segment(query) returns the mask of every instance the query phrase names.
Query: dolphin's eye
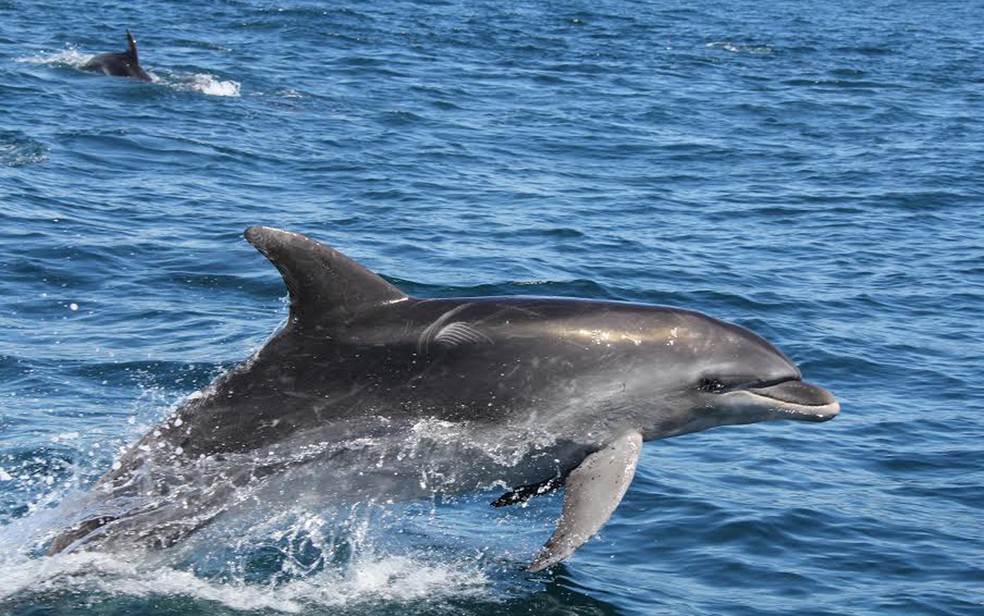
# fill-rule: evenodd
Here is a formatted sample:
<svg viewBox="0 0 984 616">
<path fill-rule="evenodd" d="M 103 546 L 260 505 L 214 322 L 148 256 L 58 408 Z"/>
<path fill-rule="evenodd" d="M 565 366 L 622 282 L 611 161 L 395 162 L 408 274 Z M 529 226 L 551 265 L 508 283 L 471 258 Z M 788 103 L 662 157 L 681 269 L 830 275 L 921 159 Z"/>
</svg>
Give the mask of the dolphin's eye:
<svg viewBox="0 0 984 616">
<path fill-rule="evenodd" d="M 717 393 L 723 390 L 725 386 L 722 382 L 716 379 L 704 377 L 700 381 L 697 388 L 700 391 L 712 393 Z"/>
</svg>

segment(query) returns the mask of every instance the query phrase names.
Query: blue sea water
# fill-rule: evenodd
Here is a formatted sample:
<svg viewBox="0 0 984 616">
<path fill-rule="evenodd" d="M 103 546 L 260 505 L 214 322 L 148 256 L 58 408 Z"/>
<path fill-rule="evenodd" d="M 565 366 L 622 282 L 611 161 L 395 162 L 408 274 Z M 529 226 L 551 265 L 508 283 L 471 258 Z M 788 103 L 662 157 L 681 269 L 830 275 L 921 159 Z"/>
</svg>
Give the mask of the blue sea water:
<svg viewBox="0 0 984 616">
<path fill-rule="evenodd" d="M 0 613 L 21 614 L 982 614 L 984 606 L 984 14 L 978 2 L 924 1 L 486 2 L 216 0 L 129 3 L 0 1 Z M 308 233 L 354 257 L 416 296 L 560 294 L 693 308 L 750 327 L 775 343 L 842 401 L 842 416 L 826 424 L 777 423 L 725 428 L 647 444 L 634 484 L 600 536 L 552 571 L 534 575 L 521 571 L 551 531 L 562 501 L 556 494 L 507 511 L 488 507 L 493 494 L 325 512 L 287 506 L 271 520 L 238 522 L 237 538 L 174 555 L 79 554 L 46 558 L 32 550 L 31 539 L 45 532 L 51 506 L 89 486 L 173 405 L 255 351 L 286 318 L 285 290 L 278 274 L 240 235 L 252 223 Z M 94 75 L 79 68 L 96 52 L 123 50 L 125 28 L 134 32 L 153 83 Z"/>
</svg>

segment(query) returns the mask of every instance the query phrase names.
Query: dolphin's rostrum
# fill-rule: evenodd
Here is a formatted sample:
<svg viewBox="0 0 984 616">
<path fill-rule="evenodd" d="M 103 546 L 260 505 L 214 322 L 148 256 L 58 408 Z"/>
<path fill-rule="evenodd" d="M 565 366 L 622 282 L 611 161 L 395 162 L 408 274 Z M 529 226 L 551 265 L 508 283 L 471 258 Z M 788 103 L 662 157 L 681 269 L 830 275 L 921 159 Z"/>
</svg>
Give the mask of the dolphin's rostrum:
<svg viewBox="0 0 984 616">
<path fill-rule="evenodd" d="M 501 507 L 565 486 L 563 509 L 556 529 L 528 569 L 537 572 L 569 556 L 600 529 L 617 507 L 633 477 L 643 442 L 726 425 L 781 419 L 827 421 L 837 414 L 840 406 L 828 391 L 802 381 L 798 368 L 771 344 L 744 328 L 684 309 L 603 301 L 536 297 L 414 298 L 338 252 L 301 234 L 254 226 L 244 235 L 280 270 L 291 300 L 287 324 L 252 358 L 179 406 L 170 417 L 123 455 L 91 492 L 95 507 L 82 508 L 71 528 L 50 542 L 49 553 L 126 541 L 167 546 L 221 513 L 236 490 L 281 491 L 286 484 L 319 502 L 361 498 L 386 500 L 504 486 L 508 491 L 493 504 Z"/>
</svg>

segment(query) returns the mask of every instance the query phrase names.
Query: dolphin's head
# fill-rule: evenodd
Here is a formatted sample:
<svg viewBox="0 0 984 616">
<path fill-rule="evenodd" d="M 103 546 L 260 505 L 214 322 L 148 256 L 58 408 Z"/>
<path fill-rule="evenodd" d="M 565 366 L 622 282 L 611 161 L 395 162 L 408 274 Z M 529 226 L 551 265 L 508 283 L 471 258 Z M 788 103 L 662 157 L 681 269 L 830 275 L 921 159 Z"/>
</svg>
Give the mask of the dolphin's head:
<svg viewBox="0 0 984 616">
<path fill-rule="evenodd" d="M 662 362 L 652 368 L 661 374 L 649 377 L 661 383 L 663 400 L 657 395 L 651 412 L 654 425 L 643 427 L 648 439 L 697 431 L 711 427 L 784 419 L 818 422 L 830 420 L 839 413 L 839 403 L 829 391 L 803 380 L 799 369 L 777 348 L 756 334 L 744 328 L 697 313 L 682 313 L 677 316 L 679 325 L 670 329 L 673 334 L 660 344 L 673 346 L 671 367 Z M 666 379 L 667 370 L 672 376 Z M 665 357 L 665 347 L 660 354 Z"/>
</svg>

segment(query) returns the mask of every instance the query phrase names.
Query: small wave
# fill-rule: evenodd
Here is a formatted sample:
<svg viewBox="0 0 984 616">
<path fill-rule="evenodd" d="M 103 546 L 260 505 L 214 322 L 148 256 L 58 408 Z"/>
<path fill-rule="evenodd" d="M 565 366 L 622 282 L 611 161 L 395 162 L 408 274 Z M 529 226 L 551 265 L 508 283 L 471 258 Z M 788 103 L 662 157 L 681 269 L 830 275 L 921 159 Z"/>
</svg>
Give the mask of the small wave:
<svg viewBox="0 0 984 616">
<path fill-rule="evenodd" d="M 737 43 L 729 41 L 716 41 L 707 44 L 706 48 L 722 50 L 737 54 L 746 54 L 767 56 L 768 55 L 775 55 L 776 49 L 768 45 L 761 45 Z"/>
<path fill-rule="evenodd" d="M 305 98 L 308 96 L 300 91 L 291 88 L 275 91 L 275 95 L 282 98 Z"/>
<path fill-rule="evenodd" d="M 47 158 L 48 147 L 19 133 L 14 132 L 0 131 L 0 165 L 10 167 L 17 167 L 44 162 Z"/>
</svg>

